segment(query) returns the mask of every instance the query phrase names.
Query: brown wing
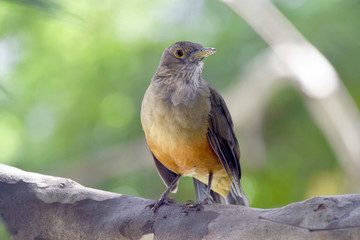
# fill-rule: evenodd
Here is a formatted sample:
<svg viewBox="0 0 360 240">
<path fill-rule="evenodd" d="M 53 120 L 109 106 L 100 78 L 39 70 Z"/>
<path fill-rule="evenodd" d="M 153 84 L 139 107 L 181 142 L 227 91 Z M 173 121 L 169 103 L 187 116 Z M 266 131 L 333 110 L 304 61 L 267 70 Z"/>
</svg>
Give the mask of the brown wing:
<svg viewBox="0 0 360 240">
<path fill-rule="evenodd" d="M 243 197 L 243 193 L 240 184 L 241 172 L 239 158 L 240 160 L 240 152 L 238 142 L 234 133 L 233 128 L 233 123 L 229 112 L 224 100 L 216 90 L 210 87 L 210 92 L 211 110 L 209 118 L 209 126 L 207 136 L 211 146 L 214 151 L 220 160 L 228 175 L 231 181 L 233 190 L 235 190 L 236 195 Z"/>
</svg>

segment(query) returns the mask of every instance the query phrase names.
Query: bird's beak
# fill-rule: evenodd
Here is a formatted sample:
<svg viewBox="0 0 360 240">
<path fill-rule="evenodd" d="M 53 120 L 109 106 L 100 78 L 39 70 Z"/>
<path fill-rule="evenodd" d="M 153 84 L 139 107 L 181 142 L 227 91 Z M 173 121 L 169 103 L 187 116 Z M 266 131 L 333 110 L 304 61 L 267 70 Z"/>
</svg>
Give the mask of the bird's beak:
<svg viewBox="0 0 360 240">
<path fill-rule="evenodd" d="M 192 59 L 200 60 L 200 61 L 216 52 L 216 49 L 214 48 L 203 48 L 193 53 L 191 56 Z"/>
</svg>

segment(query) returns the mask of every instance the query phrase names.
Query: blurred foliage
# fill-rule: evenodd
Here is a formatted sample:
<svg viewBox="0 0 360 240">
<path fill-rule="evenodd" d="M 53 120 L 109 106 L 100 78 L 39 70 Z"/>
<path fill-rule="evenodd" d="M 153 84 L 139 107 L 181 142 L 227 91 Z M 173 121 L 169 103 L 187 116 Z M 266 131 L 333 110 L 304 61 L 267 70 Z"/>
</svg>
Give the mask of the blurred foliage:
<svg viewBox="0 0 360 240">
<path fill-rule="evenodd" d="M 219 49 L 216 55 L 206 60 L 203 76 L 216 88 L 222 90 L 240 73 L 244 72 L 248 62 L 267 46 L 245 22 L 222 3 L 214 0 L 160 1 L 131 0 L 113 1 L 51 1 L 33 0 L 3 1 L 0 7 L 0 162 L 32 171 L 44 173 L 57 171 L 85 160 L 82 156 L 92 155 L 135 138 L 143 138 L 139 117 L 140 107 L 143 95 L 157 66 L 163 50 L 174 42 L 181 40 L 189 40 Z M 298 93 L 291 89 L 283 89 L 269 104 L 266 110 L 264 124 L 264 135 L 267 146 L 266 165 L 260 169 L 246 169 L 247 158 L 243 160 L 243 185 L 253 207 L 270 207 L 279 206 L 314 195 L 339 193 L 343 176 L 335 157 L 320 131 L 309 116 Z M 356 23 L 360 22 L 360 4 L 354 0 L 321 0 L 317 1 L 295 0 L 273 0 L 279 8 L 310 42 L 316 46 L 332 63 L 357 103 L 360 104 L 359 69 L 360 29 Z M 114 178 L 105 178 L 94 187 L 150 198 L 158 198 L 165 188 L 154 169 L 144 169 L 139 167 L 138 171 Z M 194 197 L 191 180 L 182 178 L 177 197 L 181 202 Z"/>
<path fill-rule="evenodd" d="M 9 235 L 6 228 L 0 220 L 0 239 L 5 239 L 3 240 L 8 239 L 9 239 Z"/>
</svg>

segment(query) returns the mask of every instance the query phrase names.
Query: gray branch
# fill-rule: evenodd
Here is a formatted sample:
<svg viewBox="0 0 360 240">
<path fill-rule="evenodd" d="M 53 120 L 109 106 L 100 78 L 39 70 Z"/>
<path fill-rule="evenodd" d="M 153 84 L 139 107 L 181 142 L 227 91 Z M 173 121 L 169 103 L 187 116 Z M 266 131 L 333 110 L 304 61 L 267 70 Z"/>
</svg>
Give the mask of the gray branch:
<svg viewBox="0 0 360 240">
<path fill-rule="evenodd" d="M 13 239 L 48 239 L 52 240 L 102 239 L 240 239 L 360 239 L 360 194 L 319 197 L 312 198 L 301 202 L 293 203 L 282 208 L 266 209 L 261 209 L 230 205 L 213 204 L 190 208 L 185 205 L 174 203 L 160 207 L 154 215 L 145 207 L 155 201 L 146 199 L 107 192 L 85 187 L 69 179 L 43 175 L 23 171 L 16 168 L 0 164 L 0 215 Z"/>
</svg>

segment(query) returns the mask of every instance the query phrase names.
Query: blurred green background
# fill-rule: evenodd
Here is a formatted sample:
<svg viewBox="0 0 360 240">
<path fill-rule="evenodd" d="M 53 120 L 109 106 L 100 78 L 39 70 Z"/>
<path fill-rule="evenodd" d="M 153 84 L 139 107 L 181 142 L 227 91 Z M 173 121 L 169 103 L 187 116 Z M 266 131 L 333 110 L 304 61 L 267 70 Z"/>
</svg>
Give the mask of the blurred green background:
<svg viewBox="0 0 360 240">
<path fill-rule="evenodd" d="M 29 171 L 72 178 L 85 186 L 148 198 L 157 199 L 165 188 L 152 163 L 150 155 L 145 159 L 137 159 L 136 166 L 130 166 L 131 162 L 111 164 L 118 161 L 126 144 L 144 140 L 140 122 L 140 107 L 143 95 L 156 69 L 163 50 L 176 41 L 187 40 L 198 42 L 205 46 L 218 48 L 218 52 L 205 61 L 203 77 L 222 93 L 239 75 L 244 72 L 249 62 L 268 46 L 242 19 L 220 1 L 176 0 L 169 1 L 123 0 L 85 1 L 1 0 L 0 5 L 0 162 Z M 317 195 L 343 193 L 344 175 L 332 150 L 306 110 L 301 95 L 290 87 L 278 92 L 268 104 L 265 112 L 263 134 L 267 149 L 264 166 L 256 168 L 247 167 L 251 159 L 242 158 L 243 179 L 242 184 L 252 206 L 263 208 L 276 207 Z M 316 1 L 296 0 L 277 0 L 273 2 L 298 29 L 334 66 L 356 103 L 360 104 L 360 50 L 360 4 L 355 0 L 320 0 Z M 176 199 L 183 201 L 195 198 L 191 179 L 182 178 Z M 97 167 L 114 171 L 114 165 L 120 166 L 118 176 L 97 175 Z M 96 180 L 88 182 L 76 177 L 74 172 L 89 177 L 96 176 Z M 74 169 L 72 174 L 67 174 L 69 169 Z M 240 145 L 243 139 L 238 133 Z M 102 162 L 108 156 L 112 159 Z M 96 167 L 87 168 L 88 164 Z"/>
</svg>

